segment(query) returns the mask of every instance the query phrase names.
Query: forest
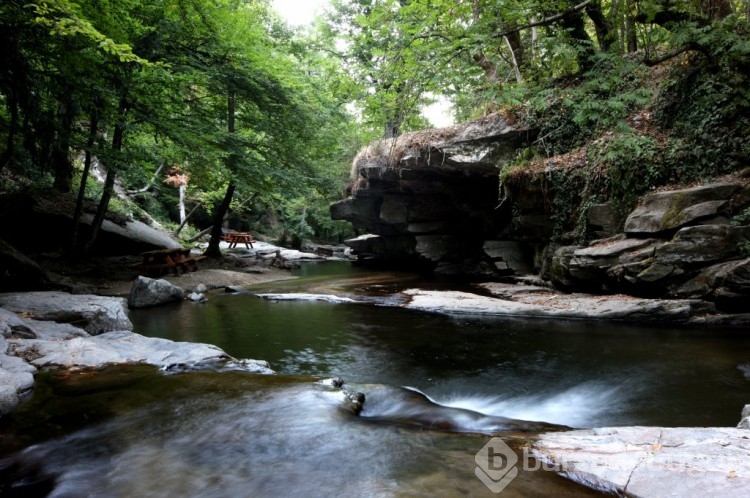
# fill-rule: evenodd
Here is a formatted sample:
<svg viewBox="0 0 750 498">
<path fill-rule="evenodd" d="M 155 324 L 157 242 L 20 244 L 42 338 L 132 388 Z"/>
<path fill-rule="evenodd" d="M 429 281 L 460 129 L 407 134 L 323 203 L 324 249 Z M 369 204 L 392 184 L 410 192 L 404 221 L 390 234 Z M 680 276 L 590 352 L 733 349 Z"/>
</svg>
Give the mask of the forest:
<svg viewBox="0 0 750 498">
<path fill-rule="evenodd" d="M 280 242 L 297 244 L 306 239 L 339 241 L 353 234 L 347 223 L 331 221 L 327 206 L 344 196 L 352 158 L 367 142 L 432 126 L 421 110 L 438 99 L 449 102 L 456 121 L 466 121 L 494 113 L 540 128 L 539 139 L 501 173 L 505 180 L 515 167 L 585 147 L 588 162 L 608 165 L 607 189 L 614 201 L 627 202 L 657 184 L 684 184 L 743 170 L 750 160 L 750 38 L 750 2 L 723 0 L 348 0 L 336 0 L 308 27 L 294 28 L 284 23 L 267 0 L 6 0 L 0 7 L 0 45 L 3 61 L 0 78 L 0 187 L 3 197 L 59 192 L 76 196 L 75 221 L 88 201 L 98 206 L 88 241 L 73 231 L 68 249 L 86 252 L 107 212 L 164 224 L 187 240 L 206 227 L 214 227 L 207 255 L 217 255 L 221 226 L 230 211 L 238 227 L 276 236 Z"/>
</svg>

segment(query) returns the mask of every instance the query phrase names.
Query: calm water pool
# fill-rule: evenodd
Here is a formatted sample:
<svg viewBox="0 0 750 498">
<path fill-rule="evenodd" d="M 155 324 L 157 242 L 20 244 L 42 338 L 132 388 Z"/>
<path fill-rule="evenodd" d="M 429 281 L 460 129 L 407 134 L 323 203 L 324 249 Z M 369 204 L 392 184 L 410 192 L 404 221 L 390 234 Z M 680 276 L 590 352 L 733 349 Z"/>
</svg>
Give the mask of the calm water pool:
<svg viewBox="0 0 750 498">
<path fill-rule="evenodd" d="M 750 383 L 742 368 L 750 363 L 750 339 L 739 330 L 634 327 L 608 323 L 436 316 L 396 308 L 393 293 L 403 287 L 444 285 L 405 274 L 374 273 L 341 265 L 311 265 L 302 270 L 298 280 L 265 285 L 240 294 L 211 293 L 208 304 L 187 303 L 132 313 L 135 330 L 146 335 L 216 344 L 234 356 L 267 359 L 279 375 L 267 377 L 239 372 L 190 372 L 167 375 L 145 367 L 113 368 L 94 374 L 43 374 L 33 396 L 0 430 L 0 445 L 6 455 L 0 466 L 0 493 L 48 492 L 53 496 L 451 496 L 495 496 L 474 476 L 474 456 L 491 434 L 446 432 L 415 421 L 415 406 L 399 387 L 408 386 L 436 401 L 441 410 L 466 409 L 483 418 L 504 417 L 577 427 L 612 425 L 736 425 L 742 406 L 750 400 Z M 546 471 L 521 472 L 501 496 L 584 496 L 596 494 Z M 360 418 L 342 408 L 340 394 L 317 385 L 316 380 L 337 375 L 370 397 Z M 347 296 L 363 302 L 358 304 L 265 300 L 254 292 L 321 292 Z M 521 458 L 531 435 L 498 430 Z"/>
</svg>

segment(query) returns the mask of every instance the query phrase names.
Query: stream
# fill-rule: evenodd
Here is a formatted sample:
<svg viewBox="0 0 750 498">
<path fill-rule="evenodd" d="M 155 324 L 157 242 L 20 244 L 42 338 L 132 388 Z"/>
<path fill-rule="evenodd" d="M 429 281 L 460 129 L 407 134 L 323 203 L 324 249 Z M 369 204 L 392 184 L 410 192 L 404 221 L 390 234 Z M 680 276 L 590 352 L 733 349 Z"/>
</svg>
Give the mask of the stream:
<svg viewBox="0 0 750 498">
<path fill-rule="evenodd" d="M 475 475 L 475 455 L 494 435 L 502 437 L 523 464 L 501 496 L 599 496 L 594 492 L 537 467 L 525 449 L 538 431 L 616 425 L 735 426 L 743 406 L 750 401 L 750 339 L 744 330 L 631 326 L 624 324 L 428 314 L 398 308 L 397 291 L 409 287 L 440 288 L 447 284 L 407 274 L 370 272 L 341 262 L 304 266 L 296 280 L 265 284 L 237 294 L 211 292 L 207 304 L 184 303 L 131 313 L 134 330 L 145 335 L 215 344 L 234 357 L 265 359 L 279 375 L 265 376 L 239 372 L 158 372 L 149 367 L 111 367 L 102 372 L 47 372 L 40 375 L 33 394 L 0 428 L 0 495 L 73 497 L 84 496 L 496 496 Z M 349 390 L 366 395 L 360 415 L 344 408 L 341 391 L 316 382 L 329 377 L 341 377 Z M 256 294 L 284 295 L 297 292 L 332 294 L 356 300 L 356 304 L 259 298 Z"/>
</svg>

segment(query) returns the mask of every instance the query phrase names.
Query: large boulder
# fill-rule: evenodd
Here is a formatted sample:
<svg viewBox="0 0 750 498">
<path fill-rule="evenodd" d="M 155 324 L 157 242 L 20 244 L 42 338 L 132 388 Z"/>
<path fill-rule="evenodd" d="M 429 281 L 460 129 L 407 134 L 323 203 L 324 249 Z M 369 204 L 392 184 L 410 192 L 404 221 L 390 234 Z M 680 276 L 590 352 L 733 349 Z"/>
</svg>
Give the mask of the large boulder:
<svg viewBox="0 0 750 498">
<path fill-rule="evenodd" d="M 78 337 L 67 340 L 20 340 L 12 345 L 13 355 L 26 359 L 33 365 L 37 367 L 59 366 L 100 367 L 110 364 L 134 364 L 141 363 L 164 367 L 168 367 L 174 364 L 192 364 L 215 360 L 229 360 L 229 356 L 216 346 L 198 343 L 176 342 L 165 339 L 147 337 L 128 331 L 112 331 L 93 337 Z"/>
<path fill-rule="evenodd" d="M 741 184 L 731 183 L 717 183 L 684 189 L 652 193 L 644 197 L 641 205 L 628 216 L 625 223 L 625 232 L 632 235 L 653 234 L 672 231 L 691 224 L 702 223 L 716 224 L 720 222 L 727 223 L 731 208 L 730 198 L 742 188 Z"/>
<path fill-rule="evenodd" d="M 620 236 L 593 242 L 590 246 L 563 246 L 557 249 L 552 258 L 550 273 L 550 279 L 556 285 L 563 288 L 576 288 L 596 290 L 608 290 L 619 287 L 623 282 L 632 283 L 632 273 L 638 273 L 645 269 L 655 250 L 662 242 L 656 239 L 630 239 Z"/>
<path fill-rule="evenodd" d="M 160 279 L 152 279 L 147 277 L 139 276 L 132 284 L 128 300 L 128 304 L 131 309 L 151 307 L 172 302 L 181 301 L 184 299 L 185 293 L 184 289 L 171 283 L 166 280 Z"/>
<path fill-rule="evenodd" d="M 89 334 L 94 335 L 114 330 L 132 330 L 133 326 L 127 315 L 126 300 L 122 298 L 90 295 L 76 295 L 54 291 L 37 291 L 22 293 L 6 293 L 0 294 L 0 307 L 36 320 L 49 321 L 72 324 L 83 329 Z"/>
<path fill-rule="evenodd" d="M 742 429 L 750 429 L 750 404 L 746 404 L 743 409 L 741 415 L 741 419 L 738 424 L 737 428 Z"/>
<path fill-rule="evenodd" d="M 19 398 L 32 388 L 34 380 L 33 374 L 36 372 L 36 368 L 28 364 L 19 358 L 5 354 L 9 349 L 8 341 L 2 336 L 0 336 L 0 418 L 8 414 L 15 408 L 19 401 Z"/>
<path fill-rule="evenodd" d="M 719 309 L 730 312 L 746 312 L 748 296 L 750 296 L 750 258 L 718 263 L 705 268 L 696 276 L 671 290 L 671 297 L 684 297 L 713 299 Z"/>
<path fill-rule="evenodd" d="M 740 246 L 750 241 L 750 226 L 714 225 L 700 225 L 680 229 L 669 243 L 662 245 L 655 250 L 655 259 L 657 264 L 685 267 L 710 264 L 719 261 L 734 258 L 740 256 Z"/>
<path fill-rule="evenodd" d="M 702 316 L 713 311 L 711 304 L 696 300 L 673 300 L 643 299 L 616 295 L 603 297 L 598 295 L 553 293 L 548 289 L 524 288 L 520 286 L 496 283 L 480 284 L 481 289 L 500 297 L 494 297 L 459 291 L 435 291 L 415 289 L 407 289 L 403 293 L 409 301 L 403 307 L 424 311 L 454 315 L 463 314 L 565 319 L 612 320 L 647 323 L 703 323 Z"/>
</svg>

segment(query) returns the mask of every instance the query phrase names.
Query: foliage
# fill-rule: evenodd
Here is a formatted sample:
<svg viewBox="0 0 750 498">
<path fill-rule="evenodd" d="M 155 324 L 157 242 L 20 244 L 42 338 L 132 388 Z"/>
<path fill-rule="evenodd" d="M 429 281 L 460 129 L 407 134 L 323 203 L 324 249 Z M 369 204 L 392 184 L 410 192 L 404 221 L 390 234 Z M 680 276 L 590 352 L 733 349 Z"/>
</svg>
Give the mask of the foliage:
<svg viewBox="0 0 750 498">
<path fill-rule="evenodd" d="M 171 2 L 93 0 L 7 0 L 0 5 L 0 144 L 0 171 L 45 183 L 51 179 L 58 190 L 72 190 L 78 177 L 72 157 L 86 150 L 117 175 L 123 189 L 138 188 L 150 182 L 161 163 L 189 175 L 187 203 L 204 203 L 204 223 L 230 184 L 236 187 L 235 209 L 245 199 L 254 201 L 240 211 L 258 229 L 274 229 L 261 215 L 270 209 L 281 227 L 299 239 L 321 237 L 340 239 L 347 232 L 328 218 L 327 204 L 343 195 L 349 161 L 359 147 L 380 135 L 391 135 L 427 126 L 419 108 L 438 95 L 452 99 L 458 118 L 476 117 L 500 109 L 541 130 L 538 145 L 518 162 L 570 152 L 594 140 L 588 151 L 589 168 L 606 168 L 610 175 L 607 186 L 591 183 L 595 169 L 569 176 L 567 185 L 558 185 L 558 225 L 579 234 L 584 204 L 607 195 L 624 210 L 636 195 L 657 184 L 688 181 L 733 171 L 750 158 L 750 90 L 746 84 L 750 65 L 748 14 L 725 0 L 706 2 L 624 1 L 453 0 L 337 0 L 314 32 L 301 32 L 284 25 L 270 10 L 268 0 L 175 0 Z M 146 211 L 176 221 L 176 189 L 160 181 L 137 202 Z M 668 85 L 660 89 L 651 82 L 651 65 L 672 65 Z M 640 129 L 630 119 L 652 106 L 654 129 Z M 357 109 L 359 122 L 348 112 Z"/>
<path fill-rule="evenodd" d="M 687 74 L 681 72 L 673 77 L 656 106 L 654 114 L 655 121 L 689 143 L 691 155 L 690 164 L 703 176 L 720 175 L 738 170 L 750 155 L 750 97 L 743 76 L 730 71 L 699 67 Z"/>
<path fill-rule="evenodd" d="M 732 217 L 731 224 L 737 226 L 746 226 L 750 225 L 750 206 L 741 212 Z M 739 242 L 739 248 L 741 253 L 746 257 L 750 257 L 750 241 L 746 240 Z"/>
<path fill-rule="evenodd" d="M 550 209 L 551 213 L 550 218 L 553 225 L 552 241 L 558 241 L 581 243 L 585 239 L 587 226 L 587 213 L 590 206 L 601 202 L 607 197 L 601 193 L 602 178 L 589 167 L 570 170 L 551 170 L 545 173 L 545 181 L 549 198 L 551 203 Z"/>
<path fill-rule="evenodd" d="M 657 162 L 657 157 L 660 151 L 657 141 L 652 137 L 635 133 L 631 129 L 627 131 L 595 141 L 588 149 L 588 159 L 606 169 L 609 192 L 609 197 L 618 215 L 623 218 L 632 208 L 640 195 L 646 192 L 654 185 L 659 184 L 661 170 Z"/>
<path fill-rule="evenodd" d="M 116 168 L 120 185 L 126 190 L 149 184 L 161 163 L 180 170 L 190 178 L 187 190 L 189 203 L 202 202 L 208 211 L 222 198 L 227 183 L 235 183 L 239 200 L 251 197 L 276 206 L 280 213 L 291 213 L 285 206 L 286 199 L 314 197 L 328 204 L 342 192 L 351 150 L 361 142 L 334 84 L 342 81 L 337 60 L 311 47 L 305 36 L 281 24 L 264 0 L 182 0 L 162 2 L 94 0 L 62 1 L 36 0 L 30 3 L 12 0 L 0 6 L 0 43 L 6 62 L 0 72 L 0 139 L 6 146 L 0 157 L 0 168 L 35 178 L 52 175 L 59 190 L 72 190 L 76 170 L 71 153 L 87 150 L 109 170 Z M 137 203 L 149 213 L 175 219 L 176 187 L 163 184 L 163 171 L 147 194 L 136 196 Z M 227 131 L 228 98 L 235 99 L 236 132 Z M 138 216 L 138 208 L 116 200 L 111 209 Z M 93 200 L 102 194 L 101 186 L 90 185 L 87 194 Z"/>
<path fill-rule="evenodd" d="M 744 209 L 741 213 L 736 214 L 731 220 L 731 224 L 737 226 L 745 226 L 750 225 L 750 207 Z"/>
</svg>

